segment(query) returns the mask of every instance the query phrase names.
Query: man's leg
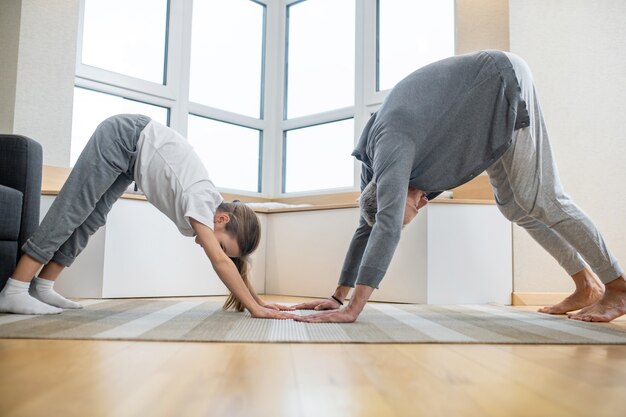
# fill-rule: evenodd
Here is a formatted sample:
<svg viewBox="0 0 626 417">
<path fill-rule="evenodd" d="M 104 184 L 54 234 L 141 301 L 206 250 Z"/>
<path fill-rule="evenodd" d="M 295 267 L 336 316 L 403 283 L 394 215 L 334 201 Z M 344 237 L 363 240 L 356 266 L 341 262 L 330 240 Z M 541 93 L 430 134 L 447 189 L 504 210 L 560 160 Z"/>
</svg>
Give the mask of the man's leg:
<svg viewBox="0 0 626 417">
<path fill-rule="evenodd" d="M 540 312 L 552 314 L 564 314 L 592 304 L 599 300 L 604 292 L 604 288 L 582 259 L 576 250 L 555 231 L 536 219 L 528 215 L 516 202 L 505 170 L 500 160 L 487 170 L 494 193 L 498 208 L 506 218 L 524 228 L 534 240 L 542 246 L 564 269 L 572 278 L 576 287 L 572 294 L 556 305 L 539 309 Z"/>
<path fill-rule="evenodd" d="M 500 160 L 509 180 L 516 202 L 528 215 L 544 224 L 554 231 L 572 246 L 581 256 L 605 285 L 605 292 L 601 299 L 590 309 L 582 312 L 579 318 L 590 321 L 609 321 L 626 313 L 626 281 L 623 271 L 615 258 L 609 250 L 602 236 L 591 220 L 563 191 L 552 153 L 547 132 L 539 104 L 535 94 L 532 77 L 525 63 L 514 56 L 511 60 L 519 80 L 523 96 L 528 106 L 531 122 L 529 127 L 516 131 L 514 144 L 503 156 Z"/>
</svg>

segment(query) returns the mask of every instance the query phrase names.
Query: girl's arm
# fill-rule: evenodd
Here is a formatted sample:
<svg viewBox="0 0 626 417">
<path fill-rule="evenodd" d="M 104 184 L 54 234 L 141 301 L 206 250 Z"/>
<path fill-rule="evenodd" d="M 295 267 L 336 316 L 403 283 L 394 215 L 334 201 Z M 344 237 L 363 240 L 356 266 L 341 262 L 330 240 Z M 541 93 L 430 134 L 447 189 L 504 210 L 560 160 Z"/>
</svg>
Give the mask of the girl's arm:
<svg viewBox="0 0 626 417">
<path fill-rule="evenodd" d="M 190 219 L 192 227 L 196 233 L 199 241 L 219 278 L 233 294 L 234 296 L 238 298 L 253 317 L 262 318 L 269 318 L 286 319 L 295 317 L 289 314 L 265 308 L 256 301 L 254 297 L 244 283 L 235 266 L 228 256 L 224 253 L 211 228 L 193 219 Z"/>
</svg>

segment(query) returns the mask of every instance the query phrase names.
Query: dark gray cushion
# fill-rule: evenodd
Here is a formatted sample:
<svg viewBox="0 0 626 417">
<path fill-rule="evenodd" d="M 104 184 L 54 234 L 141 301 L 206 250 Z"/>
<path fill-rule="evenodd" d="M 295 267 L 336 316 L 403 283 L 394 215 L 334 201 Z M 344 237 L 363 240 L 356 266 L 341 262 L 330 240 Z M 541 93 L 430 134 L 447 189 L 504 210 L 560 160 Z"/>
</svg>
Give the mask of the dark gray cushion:
<svg viewBox="0 0 626 417">
<path fill-rule="evenodd" d="M 22 194 L 20 212 L 16 224 L 18 231 L 16 237 L 15 232 L 11 227 L 9 235 L 16 238 L 8 240 L 0 239 L 0 289 L 4 287 L 6 280 L 14 270 L 17 261 L 21 254 L 20 249 L 26 240 L 32 235 L 39 224 L 39 219 L 42 172 L 42 148 L 40 144 L 33 140 L 24 136 L 0 134 L 0 185 Z M 0 212 L 0 222 L 3 226 L 13 222 L 13 220 L 6 219 L 4 203 Z M 15 207 L 13 198 L 17 194 L 9 192 L 5 194 L 7 207 Z M 13 218 L 14 212 L 9 215 Z"/>
<path fill-rule="evenodd" d="M 22 211 L 22 203 L 23 195 L 20 191 L 1 185 L 0 186 L 0 213 L 3 213 L 0 217 L 0 240 L 12 240 L 17 242 L 20 229 L 20 219 Z"/>
<path fill-rule="evenodd" d="M 15 267 L 15 260 L 17 256 L 18 250 L 18 246 L 16 241 L 0 241 L 0 288 L 3 288 L 7 280 L 11 275 L 14 271 Z"/>
<path fill-rule="evenodd" d="M 41 145 L 34 140 L 24 136 L 16 135 L 2 135 L 0 137 L 0 184 L 23 192 L 23 200 L 20 231 L 18 241 L 19 247 L 32 235 L 39 224 L 39 217 L 43 158 Z"/>
</svg>

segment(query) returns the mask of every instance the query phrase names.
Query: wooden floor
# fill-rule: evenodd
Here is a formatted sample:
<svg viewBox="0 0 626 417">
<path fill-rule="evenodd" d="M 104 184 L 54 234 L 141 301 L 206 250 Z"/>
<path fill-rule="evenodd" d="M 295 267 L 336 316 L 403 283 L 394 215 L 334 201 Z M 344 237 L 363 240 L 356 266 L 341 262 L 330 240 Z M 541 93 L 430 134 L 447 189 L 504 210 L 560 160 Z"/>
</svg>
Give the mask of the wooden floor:
<svg viewBox="0 0 626 417">
<path fill-rule="evenodd" d="M 128 417 L 229 416 L 315 417 L 344 416 L 464 416 L 577 417 L 626 416 L 626 346 L 460 345 L 356 344 L 263 344 L 29 340 L 0 339 L 0 416 Z M 626 327 L 626 319 L 618 322 Z"/>
</svg>

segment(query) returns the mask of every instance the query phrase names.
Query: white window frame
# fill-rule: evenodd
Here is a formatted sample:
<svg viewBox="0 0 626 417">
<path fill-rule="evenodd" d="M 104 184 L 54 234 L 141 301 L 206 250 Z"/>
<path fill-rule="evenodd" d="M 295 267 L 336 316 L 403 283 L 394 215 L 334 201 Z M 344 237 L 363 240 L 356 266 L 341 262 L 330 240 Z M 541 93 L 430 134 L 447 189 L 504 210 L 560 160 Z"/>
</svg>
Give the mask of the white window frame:
<svg viewBox="0 0 626 417">
<path fill-rule="evenodd" d="M 376 0 L 355 0 L 355 105 L 322 113 L 284 120 L 285 74 L 287 7 L 303 0 L 250 0 L 265 6 L 265 32 L 263 79 L 262 83 L 263 99 L 261 117 L 255 118 L 195 103 L 189 101 L 189 85 L 193 0 L 169 0 L 169 11 L 167 37 L 167 79 L 165 85 L 158 84 L 86 65 L 81 62 L 84 13 L 84 0 L 80 0 L 75 86 L 169 108 L 169 125 L 186 138 L 187 132 L 187 118 L 190 113 L 199 116 L 259 130 L 261 134 L 261 192 L 255 192 L 220 188 L 218 190 L 246 196 L 259 196 L 267 198 L 332 194 L 360 190 L 360 163 L 354 159 L 354 181 L 352 187 L 286 193 L 282 192 L 283 184 L 285 131 L 352 118 L 354 119 L 354 143 L 356 143 L 371 114 L 378 110 L 390 90 L 376 91 Z"/>
</svg>

